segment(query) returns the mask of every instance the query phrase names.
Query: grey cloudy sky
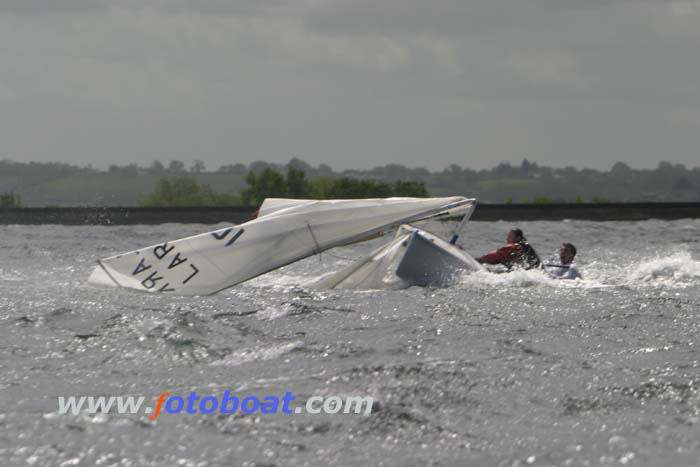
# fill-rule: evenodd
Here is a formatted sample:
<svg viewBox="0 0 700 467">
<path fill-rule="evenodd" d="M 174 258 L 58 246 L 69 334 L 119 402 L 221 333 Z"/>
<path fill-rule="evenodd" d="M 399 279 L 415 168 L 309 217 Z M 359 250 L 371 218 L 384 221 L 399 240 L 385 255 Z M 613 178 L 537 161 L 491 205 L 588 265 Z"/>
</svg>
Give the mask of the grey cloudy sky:
<svg viewBox="0 0 700 467">
<path fill-rule="evenodd" d="M 501 161 L 519 161 L 524 157 L 546 165 L 608 168 L 618 159 L 636 167 L 655 167 L 661 159 L 700 167 L 700 2 L 696 0 L 79 0 L 0 0 L 0 157 L 21 161 L 61 161 L 105 167 L 112 162 L 148 164 L 155 159 L 204 160 L 211 169 L 225 163 L 255 161 L 285 162 L 294 156 L 339 168 L 363 168 L 392 162 L 438 169 L 453 163 L 475 168 L 490 167 Z"/>
</svg>

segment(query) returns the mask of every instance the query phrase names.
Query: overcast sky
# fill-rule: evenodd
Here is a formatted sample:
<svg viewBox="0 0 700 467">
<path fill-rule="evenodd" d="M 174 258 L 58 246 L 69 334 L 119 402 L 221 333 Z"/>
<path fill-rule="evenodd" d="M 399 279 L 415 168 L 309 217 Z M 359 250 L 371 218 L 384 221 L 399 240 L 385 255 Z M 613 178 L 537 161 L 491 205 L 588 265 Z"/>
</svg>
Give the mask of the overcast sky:
<svg viewBox="0 0 700 467">
<path fill-rule="evenodd" d="M 175 0 L 0 0 L 0 157 L 21 161 L 59 161 L 103 167 L 117 163 L 202 159 L 210 169 L 226 163 L 255 161 L 285 162 L 295 156 L 314 164 L 325 163 L 335 168 L 364 168 L 391 163 L 440 169 L 454 163 L 473 168 L 491 167 L 499 162 L 529 159 L 545 165 L 608 168 L 617 160 L 635 167 L 655 167 L 661 159 L 700 167 L 700 0 Z"/>
</svg>

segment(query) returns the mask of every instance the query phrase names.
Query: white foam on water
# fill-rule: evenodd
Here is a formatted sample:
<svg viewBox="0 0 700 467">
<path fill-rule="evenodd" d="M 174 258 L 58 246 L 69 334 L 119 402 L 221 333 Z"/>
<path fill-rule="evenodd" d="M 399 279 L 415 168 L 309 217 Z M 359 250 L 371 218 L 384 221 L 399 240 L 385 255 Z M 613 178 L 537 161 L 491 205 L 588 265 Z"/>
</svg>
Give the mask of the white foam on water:
<svg viewBox="0 0 700 467">
<path fill-rule="evenodd" d="M 522 288 L 540 286 L 562 288 L 601 288 L 610 287 L 611 285 L 602 283 L 596 280 L 587 279 L 585 269 L 582 273 L 585 279 L 568 280 L 553 278 L 545 271 L 539 270 L 517 270 L 506 273 L 497 273 L 486 271 L 480 271 L 473 273 L 465 273 L 460 280 L 460 284 L 466 286 L 486 289 L 493 288 Z"/>
<path fill-rule="evenodd" d="M 285 305 L 268 307 L 256 313 L 257 319 L 266 320 L 272 320 L 280 318 L 289 315 L 294 309 L 293 305 L 287 304 L 283 304 Z"/>
<path fill-rule="evenodd" d="M 220 360 L 211 363 L 212 366 L 238 366 L 248 362 L 270 360 L 275 359 L 294 350 L 305 347 L 303 341 L 294 341 L 287 343 L 259 349 L 242 349 L 234 352 L 230 355 Z"/>
<path fill-rule="evenodd" d="M 0 280 L 9 281 L 22 281 L 26 279 L 24 275 L 16 271 L 6 271 L 2 269 L 0 269 Z"/>
<path fill-rule="evenodd" d="M 482 288 L 490 288 L 507 286 L 520 287 L 528 287 L 538 285 L 553 285 L 556 280 L 547 276 L 545 272 L 538 270 L 517 270 L 507 273 L 495 273 L 487 271 L 479 271 L 472 273 L 464 274 L 460 282 L 466 285 Z"/>
<path fill-rule="evenodd" d="M 700 281 L 700 261 L 694 260 L 689 252 L 685 251 L 681 251 L 665 256 L 658 256 L 632 264 L 623 269 L 629 285 L 655 286 L 672 287 L 679 287 L 683 288 L 695 285 Z"/>
<path fill-rule="evenodd" d="M 270 272 L 272 273 L 265 274 L 245 283 L 247 285 L 255 287 L 272 287 L 276 288 L 285 287 L 296 287 L 309 281 L 309 277 L 300 275 L 285 274 L 277 272 Z"/>
<path fill-rule="evenodd" d="M 591 289 L 595 288 L 638 287 L 683 288 L 700 285 L 700 261 L 694 259 L 689 251 L 675 251 L 665 255 L 657 255 L 626 264 L 604 261 L 596 261 L 578 266 L 584 279 L 570 280 L 554 279 L 543 270 L 517 270 L 507 273 L 497 273 L 482 271 L 463 275 L 459 284 L 471 287 L 486 288 L 514 287 L 518 288 L 540 286 L 563 288 L 580 288 Z"/>
</svg>

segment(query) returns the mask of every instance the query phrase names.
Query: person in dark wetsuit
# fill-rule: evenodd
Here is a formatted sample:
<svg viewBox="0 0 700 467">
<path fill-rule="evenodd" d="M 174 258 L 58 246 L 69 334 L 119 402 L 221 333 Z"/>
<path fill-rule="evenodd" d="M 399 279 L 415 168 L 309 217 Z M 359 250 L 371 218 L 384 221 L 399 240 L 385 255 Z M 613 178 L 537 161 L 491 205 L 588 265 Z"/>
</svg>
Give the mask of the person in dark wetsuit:
<svg viewBox="0 0 700 467">
<path fill-rule="evenodd" d="M 503 265 L 507 268 L 510 269 L 516 266 L 528 269 L 539 267 L 542 262 L 535 251 L 527 242 L 521 229 L 513 229 L 508 232 L 507 241 L 506 245 L 493 252 L 484 255 L 476 260 L 481 263 Z"/>
</svg>

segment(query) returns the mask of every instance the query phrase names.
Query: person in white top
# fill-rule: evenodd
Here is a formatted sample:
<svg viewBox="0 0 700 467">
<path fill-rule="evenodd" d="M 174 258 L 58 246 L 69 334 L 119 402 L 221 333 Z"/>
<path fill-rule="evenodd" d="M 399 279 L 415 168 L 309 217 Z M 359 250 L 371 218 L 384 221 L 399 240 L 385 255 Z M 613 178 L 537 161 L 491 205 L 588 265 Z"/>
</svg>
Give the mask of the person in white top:
<svg viewBox="0 0 700 467">
<path fill-rule="evenodd" d="M 582 278 L 582 277 L 576 266 L 573 262 L 577 252 L 576 247 L 570 243 L 563 243 L 559 251 L 559 253 L 561 264 L 546 264 L 549 268 L 549 272 L 554 278 L 563 279 L 573 279 Z"/>
</svg>

